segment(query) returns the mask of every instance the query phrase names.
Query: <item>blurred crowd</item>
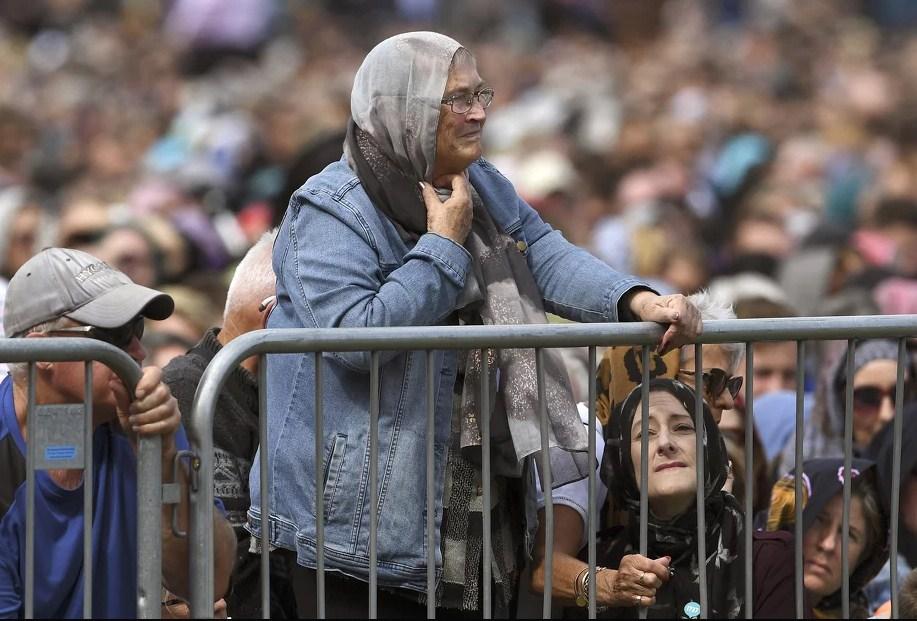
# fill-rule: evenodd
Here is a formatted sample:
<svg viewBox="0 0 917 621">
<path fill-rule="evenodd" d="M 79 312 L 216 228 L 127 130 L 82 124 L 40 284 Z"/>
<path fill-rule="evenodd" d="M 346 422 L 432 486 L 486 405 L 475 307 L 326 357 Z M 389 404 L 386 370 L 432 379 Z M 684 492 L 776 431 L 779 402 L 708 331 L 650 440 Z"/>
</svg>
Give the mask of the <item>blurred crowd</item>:
<svg viewBox="0 0 917 621">
<path fill-rule="evenodd" d="M 7 278 L 39 248 L 52 244 L 89 250 L 148 286 L 163 286 L 179 301 L 176 317 L 149 332 L 153 361 L 161 364 L 190 345 L 220 317 L 228 267 L 282 216 L 292 190 L 340 155 L 353 75 L 367 48 L 392 32 L 430 27 L 454 35 L 476 53 L 482 74 L 497 91 L 485 134 L 488 156 L 544 218 L 615 267 L 652 280 L 664 291 L 692 292 L 712 283 L 732 297 L 764 297 L 802 315 L 915 312 L 917 305 L 917 41 L 910 36 L 917 10 L 908 2 L 809 1 L 551 0 L 446 3 L 438 0 L 317 1 L 245 0 L 180 0 L 153 2 L 121 0 L 9 0 L 0 9 L 0 276 Z"/>
<path fill-rule="evenodd" d="M 476 55 L 480 72 L 497 93 L 484 131 L 485 153 L 547 221 L 614 267 L 652 281 L 661 293 L 711 291 L 733 305 L 739 317 L 917 313 L 917 37 L 917 5 L 906 0 L 511 0 L 168 0 L 4 0 L 0 5 L 0 277 L 4 282 L 36 251 L 51 244 L 88 251 L 126 273 L 137 283 L 166 290 L 177 302 L 174 316 L 150 326 L 144 338 L 152 364 L 163 365 L 198 342 L 209 326 L 219 324 L 232 266 L 262 235 L 280 222 L 290 196 L 307 178 L 341 157 L 353 76 L 368 48 L 396 31 L 434 29 L 454 36 Z M 755 397 L 796 390 L 796 345 L 756 346 Z M 765 426 L 761 505 L 767 502 L 766 482 L 793 467 L 787 448 L 792 428 Z M 807 362 L 806 393 L 814 393 L 820 375 L 832 374 L 845 347 L 816 348 Z M 755 413 L 789 412 L 778 396 Z"/>
</svg>

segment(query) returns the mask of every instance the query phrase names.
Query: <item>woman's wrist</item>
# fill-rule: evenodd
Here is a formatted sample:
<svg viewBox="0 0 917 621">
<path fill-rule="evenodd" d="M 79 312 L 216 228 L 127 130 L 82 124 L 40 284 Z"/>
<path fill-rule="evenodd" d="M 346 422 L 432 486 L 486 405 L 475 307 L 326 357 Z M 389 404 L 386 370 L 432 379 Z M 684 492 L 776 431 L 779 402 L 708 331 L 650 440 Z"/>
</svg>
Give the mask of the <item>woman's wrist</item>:
<svg viewBox="0 0 917 621">
<path fill-rule="evenodd" d="M 597 604 L 608 607 L 620 605 L 615 600 L 615 583 L 618 575 L 618 571 L 613 569 L 606 569 L 600 575 L 596 574 L 596 596 Z"/>
</svg>

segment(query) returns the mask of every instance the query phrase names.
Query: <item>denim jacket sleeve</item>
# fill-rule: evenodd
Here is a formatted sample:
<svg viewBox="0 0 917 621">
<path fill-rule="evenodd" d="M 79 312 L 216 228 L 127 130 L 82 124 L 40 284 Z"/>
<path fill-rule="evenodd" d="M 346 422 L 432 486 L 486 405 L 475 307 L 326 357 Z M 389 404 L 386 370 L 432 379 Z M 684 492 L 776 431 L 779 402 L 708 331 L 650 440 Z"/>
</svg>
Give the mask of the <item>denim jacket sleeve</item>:
<svg viewBox="0 0 917 621">
<path fill-rule="evenodd" d="M 384 232 L 377 230 L 381 223 L 366 216 L 347 199 L 359 200 L 352 192 L 343 196 L 320 189 L 303 188 L 290 206 L 295 210 L 290 227 L 290 252 L 282 267 L 285 274 L 293 270 L 293 281 L 286 283 L 300 325 L 325 328 L 340 327 L 425 326 L 442 322 L 453 310 L 471 264 L 471 257 L 464 248 L 450 240 L 432 233 L 424 234 L 399 263 L 383 264 L 379 244 L 386 243 Z M 366 352 L 338 352 L 333 357 L 354 371 L 369 372 L 371 355 Z M 399 352 L 380 352 L 381 363 L 394 356 Z"/>
<path fill-rule="evenodd" d="M 637 287 L 652 290 L 648 284 L 636 278 L 618 272 L 585 250 L 567 241 L 562 234 L 543 221 L 537 213 L 521 198 L 517 198 L 523 233 L 528 243 L 528 262 L 544 299 L 546 310 L 563 317 L 580 322 L 616 322 L 622 320 L 618 312 L 618 305 L 622 297 L 629 291 Z"/>
</svg>

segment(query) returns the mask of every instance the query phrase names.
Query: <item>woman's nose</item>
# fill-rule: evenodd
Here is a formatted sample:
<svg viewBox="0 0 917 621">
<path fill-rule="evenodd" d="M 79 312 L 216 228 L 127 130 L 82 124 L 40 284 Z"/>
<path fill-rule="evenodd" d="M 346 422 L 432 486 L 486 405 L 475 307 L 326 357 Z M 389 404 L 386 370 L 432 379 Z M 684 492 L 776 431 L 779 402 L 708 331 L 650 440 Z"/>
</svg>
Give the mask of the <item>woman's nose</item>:
<svg viewBox="0 0 917 621">
<path fill-rule="evenodd" d="M 819 545 L 820 549 L 826 552 L 833 552 L 837 547 L 837 538 L 838 536 L 836 532 L 826 532 L 819 540 Z"/>
<path fill-rule="evenodd" d="M 657 435 L 656 442 L 656 452 L 662 455 L 669 454 L 674 451 L 674 444 L 672 443 L 670 435 L 666 431 L 662 431 Z"/>
<path fill-rule="evenodd" d="M 485 120 L 486 116 L 485 108 L 477 98 L 473 99 L 473 100 L 471 109 L 465 115 L 467 121 L 483 122 Z"/>
<path fill-rule="evenodd" d="M 885 423 L 893 419 L 895 415 L 895 408 L 893 400 L 890 395 L 885 395 L 882 399 L 879 411 L 879 420 L 884 423 Z"/>
</svg>

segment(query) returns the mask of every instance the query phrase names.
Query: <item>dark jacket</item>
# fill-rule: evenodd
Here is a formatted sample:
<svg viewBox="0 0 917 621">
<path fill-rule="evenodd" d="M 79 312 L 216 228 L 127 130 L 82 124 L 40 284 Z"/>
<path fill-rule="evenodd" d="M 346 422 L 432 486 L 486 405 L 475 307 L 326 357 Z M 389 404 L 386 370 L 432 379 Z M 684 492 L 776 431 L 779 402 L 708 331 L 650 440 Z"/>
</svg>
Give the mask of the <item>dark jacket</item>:
<svg viewBox="0 0 917 621">
<path fill-rule="evenodd" d="M 249 473 L 258 445 L 258 388 L 255 376 L 244 368 L 238 366 L 229 376 L 218 399 L 213 424 L 214 446 L 214 493 L 223 503 L 229 520 L 237 537 L 237 552 L 230 593 L 226 598 L 228 615 L 232 617 L 261 618 L 260 556 L 249 553 L 250 537 L 244 526 L 250 502 L 249 491 Z M 212 328 L 187 354 L 175 358 L 164 368 L 163 379 L 178 402 L 183 424 L 188 428 L 195 393 L 205 369 L 222 347 L 217 338 L 220 328 Z M 281 618 L 295 616 L 294 598 L 289 586 L 287 565 L 282 557 L 271 555 L 271 616 Z"/>
</svg>

